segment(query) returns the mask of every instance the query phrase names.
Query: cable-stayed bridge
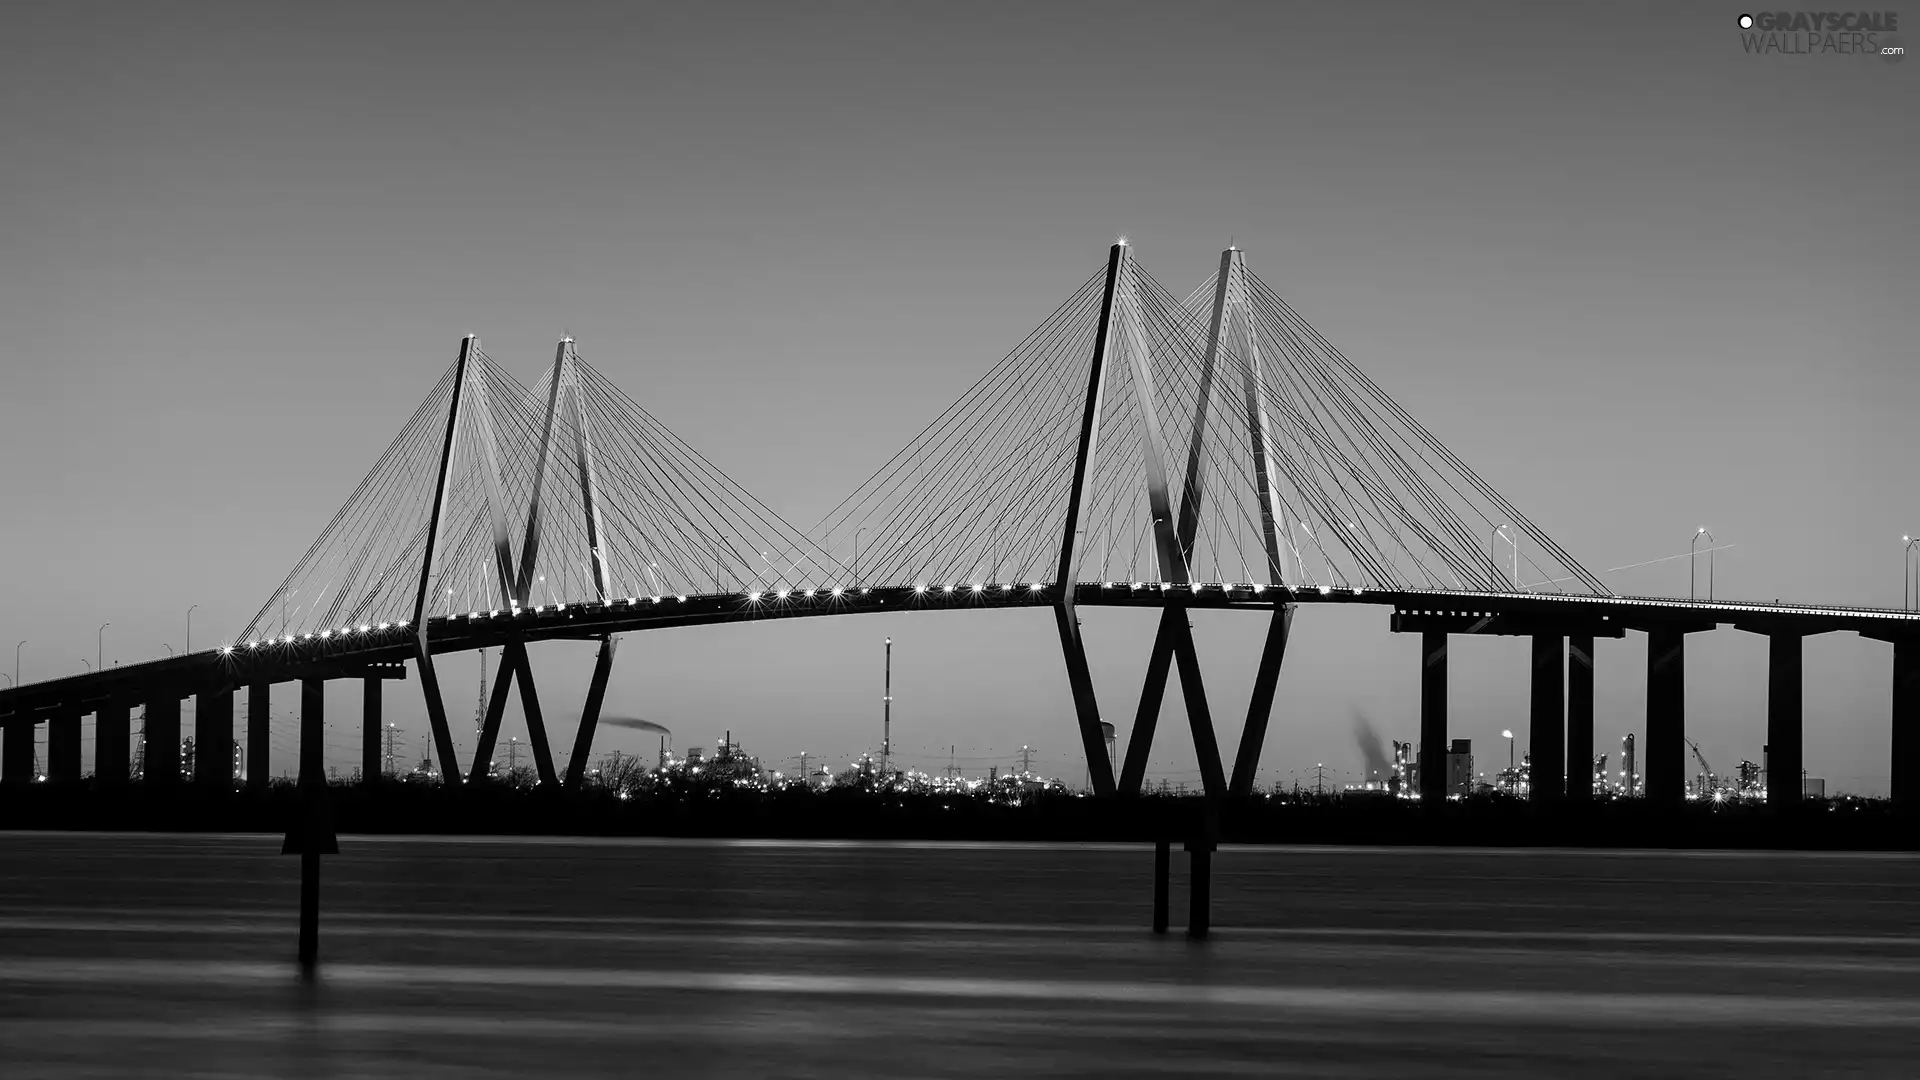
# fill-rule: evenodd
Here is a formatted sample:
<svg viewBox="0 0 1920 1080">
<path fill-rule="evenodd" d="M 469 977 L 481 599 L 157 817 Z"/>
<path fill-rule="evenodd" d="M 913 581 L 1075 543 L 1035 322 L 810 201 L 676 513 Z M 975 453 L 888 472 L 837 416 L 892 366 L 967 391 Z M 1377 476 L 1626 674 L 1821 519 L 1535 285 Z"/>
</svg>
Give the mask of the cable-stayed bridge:
<svg viewBox="0 0 1920 1080">
<path fill-rule="evenodd" d="M 1727 626 L 1769 636 L 1769 801 L 1798 800 L 1802 740 L 1801 639 L 1844 630 L 1893 644 L 1890 752 L 1895 800 L 1920 801 L 1920 611 L 1619 596 L 1473 471 L 1251 271 L 1242 252 L 1229 248 L 1212 277 L 1183 299 L 1163 288 L 1124 242 L 1043 323 L 811 530 L 794 528 L 605 378 L 565 339 L 539 383 L 523 385 L 467 337 L 434 388 L 237 639 L 217 649 L 0 691 L 0 781 L 32 782 L 36 725 L 48 723 L 48 781 L 79 781 L 82 717 L 94 715 L 97 783 L 129 779 L 131 707 L 145 707 L 145 783 L 179 783 L 181 700 L 193 696 L 199 745 L 225 746 L 233 739 L 235 691 L 245 690 L 247 760 L 267 760 L 269 703 L 275 684 L 301 684 L 300 773 L 305 784 L 323 776 L 322 692 L 328 679 L 364 680 L 364 777 L 380 776 L 382 683 L 417 673 L 440 771 L 449 780 L 484 778 L 508 698 L 518 691 L 542 783 L 580 783 L 621 633 L 707 623 L 922 610 L 1044 606 L 1054 613 L 1076 722 L 1096 795 L 1138 794 L 1168 681 L 1177 677 L 1208 795 L 1248 794 L 1277 696 L 1293 614 L 1299 603 L 1371 604 L 1391 608 L 1391 630 L 1422 634 L 1421 795 L 1445 797 L 1448 638 L 1458 633 L 1530 637 L 1532 792 L 1537 800 L 1587 799 L 1593 735 L 1593 638 L 1649 635 L 1645 791 L 1657 801 L 1684 797 L 1684 635 Z M 1155 607 L 1162 615 L 1116 776 L 1076 614 L 1085 606 Z M 1260 618 L 1261 658 L 1237 744 L 1223 756 L 1187 611 L 1244 608 Z M 598 642 L 598 655 L 574 745 L 563 759 L 550 744 L 527 643 L 558 638 Z M 473 762 L 455 754 L 434 657 L 482 647 L 502 650 Z M 198 754 L 195 780 L 220 788 L 234 783 L 226 755 Z"/>
</svg>

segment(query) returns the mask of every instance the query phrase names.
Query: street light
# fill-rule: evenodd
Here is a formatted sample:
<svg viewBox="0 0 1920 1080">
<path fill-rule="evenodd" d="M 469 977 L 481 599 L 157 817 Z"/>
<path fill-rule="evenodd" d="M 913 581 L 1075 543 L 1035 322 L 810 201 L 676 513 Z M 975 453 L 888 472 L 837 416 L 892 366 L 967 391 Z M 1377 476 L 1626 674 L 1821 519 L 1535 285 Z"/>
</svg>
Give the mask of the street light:
<svg viewBox="0 0 1920 1080">
<path fill-rule="evenodd" d="M 1502 736 L 1509 741 L 1509 785 L 1511 788 L 1514 777 L 1514 733 L 1509 729 L 1503 729 Z"/>
<path fill-rule="evenodd" d="M 1920 545 L 1920 538 L 1903 535 L 1902 540 L 1905 546 L 1903 554 L 1903 610 L 1920 609 L 1920 559 L 1916 559 L 1916 547 Z M 1910 593 L 1913 600 L 1908 599 Z"/>
<path fill-rule="evenodd" d="M 92 664 L 91 664 L 82 657 L 81 660 L 85 669 L 90 672 L 94 669 Z"/>
<path fill-rule="evenodd" d="M 14 677 L 15 686 L 19 685 L 20 671 L 20 649 L 28 642 L 24 639 L 16 645 L 16 661 Z"/>
<path fill-rule="evenodd" d="M 104 668 L 103 659 L 103 640 L 104 630 L 112 624 L 108 622 L 102 624 L 97 632 L 97 647 L 96 668 Z"/>
<path fill-rule="evenodd" d="M 1697 599 L 1695 579 L 1697 556 L 1697 543 L 1704 538 L 1711 545 L 1714 541 L 1713 535 L 1704 525 L 1698 528 L 1690 544 L 1689 566 L 1690 574 L 1690 599 Z M 1706 552 L 1709 558 L 1709 601 L 1713 598 L 1713 549 L 1710 545 Z"/>
<path fill-rule="evenodd" d="M 163 647 L 167 649 L 170 658 L 176 655 L 171 648 L 170 643 L 163 643 Z"/>
<path fill-rule="evenodd" d="M 187 609 L 186 616 L 186 638 L 182 653 L 191 654 L 191 623 L 193 611 L 197 608 L 197 604 L 191 606 Z"/>
</svg>

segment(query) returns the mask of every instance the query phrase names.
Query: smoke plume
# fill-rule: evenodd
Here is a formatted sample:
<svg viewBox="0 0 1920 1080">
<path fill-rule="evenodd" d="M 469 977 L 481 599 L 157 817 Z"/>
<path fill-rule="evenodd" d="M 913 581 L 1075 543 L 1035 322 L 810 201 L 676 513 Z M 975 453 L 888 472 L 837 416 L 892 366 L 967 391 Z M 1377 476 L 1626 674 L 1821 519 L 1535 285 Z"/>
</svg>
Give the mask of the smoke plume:
<svg viewBox="0 0 1920 1080">
<path fill-rule="evenodd" d="M 671 736 L 671 730 L 664 725 L 637 717 L 621 716 L 603 716 L 600 722 L 604 724 L 656 733 L 667 736 Z"/>
<path fill-rule="evenodd" d="M 1393 773 L 1392 761 L 1385 750 L 1381 739 L 1368 718 L 1356 709 L 1354 715 L 1354 733 L 1357 745 L 1364 757 L 1366 771 L 1365 780 L 1371 782 L 1385 782 Z"/>
</svg>

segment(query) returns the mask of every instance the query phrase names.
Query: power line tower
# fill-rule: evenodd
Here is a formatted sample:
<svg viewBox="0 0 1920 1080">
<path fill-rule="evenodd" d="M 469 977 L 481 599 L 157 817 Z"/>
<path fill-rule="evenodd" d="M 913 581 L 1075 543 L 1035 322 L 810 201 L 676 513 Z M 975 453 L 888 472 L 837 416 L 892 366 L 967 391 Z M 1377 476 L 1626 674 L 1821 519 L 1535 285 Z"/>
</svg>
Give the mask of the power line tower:
<svg viewBox="0 0 1920 1080">
<path fill-rule="evenodd" d="M 397 755 L 396 746 L 398 735 L 397 724 L 389 721 L 384 732 L 384 771 L 386 775 L 391 776 L 397 775 Z"/>
<path fill-rule="evenodd" d="M 891 637 L 886 637 L 885 642 L 885 668 L 883 702 L 883 740 L 881 773 L 883 777 L 890 774 L 890 748 L 891 678 Z"/>
<path fill-rule="evenodd" d="M 800 774 L 804 782 L 808 776 L 807 769 L 808 760 L 811 755 L 803 749 L 796 758 L 800 767 Z"/>
<path fill-rule="evenodd" d="M 960 774 L 960 770 L 957 764 L 957 745 L 950 745 L 950 761 L 945 771 L 945 775 L 950 779 L 957 778 Z"/>
<path fill-rule="evenodd" d="M 1030 746 L 1023 745 L 1020 750 L 1021 760 L 1021 773 L 1028 776 L 1031 772 L 1030 767 L 1033 750 Z"/>
<path fill-rule="evenodd" d="M 480 650 L 480 670 L 474 719 L 477 747 L 483 732 L 487 703 L 487 656 L 485 648 Z"/>
</svg>

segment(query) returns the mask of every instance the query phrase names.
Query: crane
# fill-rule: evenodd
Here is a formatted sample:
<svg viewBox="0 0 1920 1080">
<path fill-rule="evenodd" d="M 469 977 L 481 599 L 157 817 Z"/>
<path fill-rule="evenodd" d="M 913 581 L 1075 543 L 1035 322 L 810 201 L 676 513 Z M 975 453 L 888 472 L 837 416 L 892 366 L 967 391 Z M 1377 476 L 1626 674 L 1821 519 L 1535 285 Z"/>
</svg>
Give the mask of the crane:
<svg viewBox="0 0 1920 1080">
<path fill-rule="evenodd" d="M 1718 788 L 1717 778 L 1696 742 L 1690 738 L 1685 739 L 1705 776 L 1705 789 L 1700 794 L 1704 796 L 1709 795 Z"/>
</svg>

